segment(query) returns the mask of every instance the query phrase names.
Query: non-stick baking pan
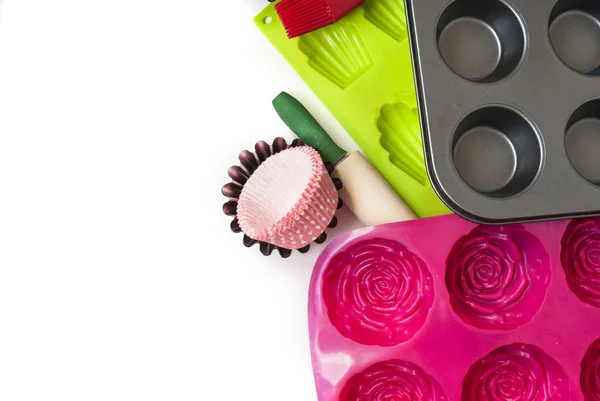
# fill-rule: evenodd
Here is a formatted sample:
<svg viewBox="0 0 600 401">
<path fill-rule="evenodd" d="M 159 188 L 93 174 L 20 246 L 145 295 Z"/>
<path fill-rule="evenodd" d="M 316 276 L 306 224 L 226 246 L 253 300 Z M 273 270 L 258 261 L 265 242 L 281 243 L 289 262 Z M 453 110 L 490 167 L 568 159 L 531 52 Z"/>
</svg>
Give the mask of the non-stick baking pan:
<svg viewBox="0 0 600 401">
<path fill-rule="evenodd" d="M 428 175 L 436 192 L 453 211 L 471 220 L 491 224 L 552 219 L 600 214 L 600 1 L 496 0 L 405 0 Z"/>
</svg>

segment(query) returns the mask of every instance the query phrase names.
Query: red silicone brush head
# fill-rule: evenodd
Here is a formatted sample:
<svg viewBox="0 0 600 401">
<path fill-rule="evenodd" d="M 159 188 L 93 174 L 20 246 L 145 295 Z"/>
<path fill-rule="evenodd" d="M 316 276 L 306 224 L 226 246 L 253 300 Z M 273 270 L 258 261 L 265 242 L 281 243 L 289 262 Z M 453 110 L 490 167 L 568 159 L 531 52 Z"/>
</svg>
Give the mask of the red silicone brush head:
<svg viewBox="0 0 600 401">
<path fill-rule="evenodd" d="M 316 30 L 337 21 L 362 4 L 366 0 L 284 0 L 275 5 L 275 9 L 281 20 L 290 39 Z"/>
</svg>

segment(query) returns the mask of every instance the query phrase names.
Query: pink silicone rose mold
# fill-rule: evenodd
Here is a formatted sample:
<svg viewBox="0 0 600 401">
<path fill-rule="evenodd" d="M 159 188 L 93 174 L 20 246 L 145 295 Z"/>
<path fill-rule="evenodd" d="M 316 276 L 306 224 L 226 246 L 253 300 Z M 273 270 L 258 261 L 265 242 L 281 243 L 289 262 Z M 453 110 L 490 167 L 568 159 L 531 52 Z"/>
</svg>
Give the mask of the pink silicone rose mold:
<svg viewBox="0 0 600 401">
<path fill-rule="evenodd" d="M 416 334 L 426 321 L 427 315 L 433 304 L 434 296 L 433 278 L 423 261 L 399 242 L 385 239 L 369 239 L 357 243 L 334 257 L 327 267 L 323 276 L 322 292 L 329 318 L 334 327 L 345 337 L 361 344 L 389 347 L 408 341 Z"/>
<path fill-rule="evenodd" d="M 498 348 L 471 366 L 463 382 L 461 401 L 569 401 L 571 396 L 568 378 L 560 364 L 538 347 L 528 344 L 515 343 Z"/>
<path fill-rule="evenodd" d="M 600 307 L 600 217 L 594 217 L 575 220 L 570 222 L 562 238 L 561 263 L 566 276 L 567 283 L 572 292 L 583 302 L 596 307 Z"/>
<path fill-rule="evenodd" d="M 580 384 L 585 401 L 600 401 L 600 339 L 596 339 L 588 348 L 581 363 Z"/>
<path fill-rule="evenodd" d="M 550 259 L 542 243 L 521 225 L 509 225 L 505 226 L 478 226 L 455 243 L 446 261 L 446 275 L 445 279 L 453 310 L 466 323 L 481 329 L 492 330 L 511 330 L 519 327 L 532 319 L 543 303 L 551 279 Z"/>
<path fill-rule="evenodd" d="M 413 363 L 399 360 L 390 360 L 377 363 L 350 378 L 340 393 L 339 401 L 447 401 L 448 399 L 444 391 L 438 382 L 421 368 Z"/>
</svg>

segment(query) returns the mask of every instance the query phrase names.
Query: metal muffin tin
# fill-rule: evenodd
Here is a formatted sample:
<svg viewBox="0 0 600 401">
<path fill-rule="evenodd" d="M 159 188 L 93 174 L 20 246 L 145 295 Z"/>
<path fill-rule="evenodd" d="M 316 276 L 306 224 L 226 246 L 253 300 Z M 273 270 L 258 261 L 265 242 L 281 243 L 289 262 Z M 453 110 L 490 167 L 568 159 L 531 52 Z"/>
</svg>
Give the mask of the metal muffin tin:
<svg viewBox="0 0 600 401">
<path fill-rule="evenodd" d="M 600 1 L 498 0 L 406 0 L 407 13 L 428 173 L 436 192 L 453 211 L 473 221 L 490 224 L 542 220 L 600 214 Z"/>
</svg>

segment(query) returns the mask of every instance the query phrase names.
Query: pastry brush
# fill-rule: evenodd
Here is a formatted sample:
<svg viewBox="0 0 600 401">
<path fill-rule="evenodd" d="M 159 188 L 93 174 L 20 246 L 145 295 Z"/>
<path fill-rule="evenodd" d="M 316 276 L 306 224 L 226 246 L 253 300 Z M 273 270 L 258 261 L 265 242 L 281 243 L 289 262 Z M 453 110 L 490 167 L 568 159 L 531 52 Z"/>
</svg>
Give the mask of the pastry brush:
<svg viewBox="0 0 600 401">
<path fill-rule="evenodd" d="M 283 0 L 275 5 L 275 9 L 284 27 L 289 38 L 293 38 L 313 31 L 336 22 L 355 9 L 362 4 L 366 0 Z"/>
<path fill-rule="evenodd" d="M 329 161 L 335 165 L 335 171 L 343 183 L 343 187 L 340 193 L 344 202 L 364 225 L 368 226 L 410 220 L 418 218 L 415 214 L 393 189 L 389 184 L 358 150 L 349 154 L 335 143 L 304 106 L 296 99 L 286 92 L 282 92 L 273 101 L 273 106 L 285 124 L 306 144 L 319 150 L 325 161 Z"/>
</svg>

